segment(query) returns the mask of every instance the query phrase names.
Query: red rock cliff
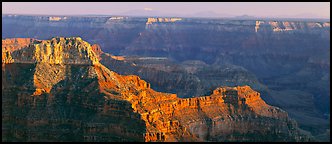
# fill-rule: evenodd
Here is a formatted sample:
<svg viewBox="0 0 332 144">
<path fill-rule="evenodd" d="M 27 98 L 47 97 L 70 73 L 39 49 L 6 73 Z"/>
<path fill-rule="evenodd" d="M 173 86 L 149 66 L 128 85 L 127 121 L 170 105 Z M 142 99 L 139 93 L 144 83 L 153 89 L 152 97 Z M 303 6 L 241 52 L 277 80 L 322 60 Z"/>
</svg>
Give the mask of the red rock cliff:
<svg viewBox="0 0 332 144">
<path fill-rule="evenodd" d="M 220 87 L 213 91 L 212 95 L 185 99 L 178 98 L 175 94 L 157 92 L 150 88 L 150 84 L 133 75 L 123 76 L 112 71 L 99 63 L 95 53 L 89 44 L 79 38 L 56 38 L 49 41 L 39 41 L 28 47 L 13 51 L 11 63 L 3 63 L 2 76 L 3 125 L 3 138 L 7 141 L 42 141 L 46 139 L 53 141 L 187 141 L 303 141 L 308 140 L 306 136 L 301 135 L 294 121 L 289 119 L 286 112 L 268 105 L 260 98 L 260 94 L 248 86 L 228 87 Z M 57 58 L 61 61 L 56 63 Z M 26 63 L 31 61 L 35 63 Z"/>
</svg>

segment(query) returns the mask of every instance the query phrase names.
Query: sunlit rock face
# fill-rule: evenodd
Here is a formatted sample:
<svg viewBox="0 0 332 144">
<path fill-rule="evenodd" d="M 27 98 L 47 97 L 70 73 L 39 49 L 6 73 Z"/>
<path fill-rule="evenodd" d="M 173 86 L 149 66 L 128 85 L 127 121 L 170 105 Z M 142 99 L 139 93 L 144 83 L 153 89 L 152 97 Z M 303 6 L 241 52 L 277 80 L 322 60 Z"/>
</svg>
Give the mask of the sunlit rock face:
<svg viewBox="0 0 332 144">
<path fill-rule="evenodd" d="M 3 141 L 308 141 L 309 137 L 300 133 L 296 123 L 288 117 L 286 112 L 278 108 L 267 105 L 261 98 L 259 93 L 247 86 L 228 87 L 222 86 L 214 90 L 211 95 L 186 99 L 178 98 L 176 94 L 157 92 L 152 89 L 149 83 L 134 75 L 122 76 L 108 69 L 99 62 L 95 52 L 97 48 L 91 48 L 90 44 L 77 37 L 67 38 L 60 37 L 49 40 L 34 40 L 26 47 L 11 51 L 12 63 L 3 63 L 2 72 L 2 125 L 3 132 L 2 137 Z"/>
<path fill-rule="evenodd" d="M 10 53 L 7 58 L 11 58 L 15 61 L 23 63 L 38 63 L 61 64 L 91 64 L 98 63 L 98 59 L 95 57 L 91 47 L 87 42 L 83 41 L 79 37 L 73 38 L 66 38 L 61 37 L 57 38 L 54 38 L 50 40 L 46 41 L 40 41 L 36 40 L 32 42 L 22 50 L 18 51 L 9 50 Z M 5 58 L 6 59 L 2 61 L 10 61 Z"/>
<path fill-rule="evenodd" d="M 245 85 L 249 85 L 256 90 L 262 91 L 266 91 L 266 86 L 262 85 L 252 73 L 241 67 L 229 64 L 220 66 L 214 65 L 210 65 L 198 60 L 190 60 L 179 63 L 165 57 L 153 57 L 115 56 L 111 54 L 102 53 L 100 62 L 108 68 L 120 74 L 127 75 L 133 74 L 138 76 L 150 83 L 152 88 L 158 91 L 176 93 L 179 97 L 183 98 L 198 97 L 204 95 L 210 95 L 213 90 L 222 85 L 232 86 Z"/>
<path fill-rule="evenodd" d="M 329 101 L 319 103 L 324 97 L 329 96 L 328 66 L 317 61 L 306 65 L 302 69 L 300 65 L 306 63 L 306 58 L 302 57 L 292 58 L 292 56 L 288 56 L 272 55 L 261 57 L 254 55 L 250 56 L 242 55 L 235 55 L 242 59 L 232 59 L 232 56 L 224 55 L 217 59 L 221 63 L 231 60 L 238 63 L 245 63 L 249 60 L 254 61 L 252 66 L 256 68 L 260 75 L 272 75 L 277 76 L 279 71 L 285 74 L 279 77 L 264 78 L 267 81 L 258 78 L 249 70 L 237 65 L 229 64 L 214 64 L 210 65 L 200 60 L 189 60 L 179 63 L 166 57 L 160 57 L 128 56 L 119 58 L 111 54 L 101 53 L 102 60 L 100 62 L 108 68 L 118 73 L 127 75 L 132 74 L 138 75 L 143 79 L 150 83 L 152 88 L 159 91 L 175 93 L 181 98 L 198 97 L 204 95 L 210 95 L 211 91 L 222 85 L 232 86 L 247 85 L 254 89 L 262 94 L 262 98 L 269 104 L 280 107 L 289 113 L 291 117 L 297 120 L 301 127 L 311 132 L 316 135 L 322 133 L 326 136 L 323 141 L 328 140 L 329 119 L 316 109 L 319 107 L 329 106 Z M 270 73 L 264 72 L 263 64 L 270 69 L 275 70 Z M 290 69 L 290 65 L 296 65 L 296 67 Z M 272 60 L 274 64 L 267 64 Z M 299 72 L 293 72 L 299 68 Z M 321 140 L 324 136 L 319 136 Z M 286 69 L 290 71 L 281 71 Z M 254 62 L 259 63 L 258 66 Z M 312 95 L 310 91 L 314 92 Z M 319 95 L 320 93 L 325 95 Z"/>
<path fill-rule="evenodd" d="M 12 57 L 14 58 L 12 63 L 3 63 L 2 74 L 2 78 L 3 124 L 3 141 L 144 141 L 145 124 L 138 113 L 134 113 L 129 102 L 119 99 L 106 102 L 105 97 L 99 89 L 98 76 L 95 67 L 99 67 L 97 58 L 88 43 L 76 37 L 70 38 L 65 38 L 61 37 L 48 40 L 36 40 L 30 45 L 13 52 Z M 54 46 L 42 46 L 40 45 L 54 42 Z M 28 59 L 21 59 L 24 55 Z M 65 58 L 66 54 L 71 56 Z"/>
<path fill-rule="evenodd" d="M 170 23 L 170 17 L 158 19 L 158 17 L 153 18 L 116 16 L 94 17 L 50 16 L 36 16 L 2 15 L 3 25 L 2 38 L 28 38 L 49 39 L 54 36 L 64 36 L 68 37 L 79 36 L 93 44 L 98 43 L 104 52 L 113 54 L 111 59 L 118 59 L 114 62 L 106 62 L 109 58 L 102 59 L 98 58 L 102 64 L 121 74 L 135 74 L 148 81 L 153 89 L 164 92 L 177 93 L 179 97 L 194 97 L 209 94 L 220 85 L 236 86 L 245 84 L 262 93 L 262 97 L 268 104 L 280 107 L 289 113 L 290 117 L 296 119 L 300 127 L 321 138 L 325 141 L 329 141 L 330 119 L 330 20 L 320 19 L 222 19 L 180 18 L 182 19 Z M 151 64 L 148 59 L 130 60 L 125 60 L 123 56 L 156 57 L 168 58 L 165 60 L 154 60 L 157 64 Z M 10 52 L 2 52 L 2 58 L 10 56 Z M 199 61 L 204 64 L 190 64 L 190 61 Z M 13 58 L 9 58 L 4 63 L 12 62 Z M 173 60 L 171 65 L 167 60 Z"/>
<path fill-rule="evenodd" d="M 292 31 L 294 30 L 297 31 L 303 31 L 312 29 L 329 28 L 330 28 L 330 22 L 308 22 L 290 21 L 256 21 L 255 33 L 256 32 L 258 32 L 261 27 L 262 26 L 269 29 L 272 29 L 273 32 Z"/>
<path fill-rule="evenodd" d="M 14 38 L 12 39 L 3 39 L 2 42 L 2 63 L 11 63 L 13 62 L 13 58 L 11 56 L 11 52 L 27 46 L 33 41 L 33 39 L 27 38 Z"/>
<path fill-rule="evenodd" d="M 150 24 L 160 22 L 158 23 L 162 23 L 165 22 L 163 23 L 173 22 L 180 21 L 183 19 L 181 18 L 148 18 L 146 23 L 147 25 Z"/>
</svg>

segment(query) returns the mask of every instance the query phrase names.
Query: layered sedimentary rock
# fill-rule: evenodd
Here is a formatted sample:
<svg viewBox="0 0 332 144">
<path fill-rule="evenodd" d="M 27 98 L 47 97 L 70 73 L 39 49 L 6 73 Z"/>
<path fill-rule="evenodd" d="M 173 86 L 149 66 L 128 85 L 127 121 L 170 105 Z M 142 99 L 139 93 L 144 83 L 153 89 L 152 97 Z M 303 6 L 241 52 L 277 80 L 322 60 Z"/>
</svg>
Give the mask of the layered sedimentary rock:
<svg viewBox="0 0 332 144">
<path fill-rule="evenodd" d="M 125 57 L 121 56 L 116 56 L 102 52 L 100 62 L 108 68 L 120 74 L 127 75 L 137 75 L 151 84 L 153 89 L 164 92 L 176 93 L 181 98 L 197 97 L 203 95 L 209 95 L 213 90 L 221 85 L 235 86 L 240 85 L 249 85 L 253 88 L 262 92 L 266 90 L 266 86 L 262 85 L 255 77 L 255 76 L 246 70 L 244 68 L 228 64 L 228 65 L 219 66 L 215 65 L 211 66 L 201 61 L 186 61 L 180 64 L 164 57 L 133 57 L 129 56 Z"/>
<path fill-rule="evenodd" d="M 288 31 L 297 30 L 301 31 L 307 29 L 327 28 L 331 27 L 330 26 L 330 22 L 307 22 L 291 21 L 256 21 L 255 31 L 258 32 L 260 28 L 260 27 L 265 26 L 265 28 L 268 28 L 273 30 L 273 32 L 277 32 Z"/>
<path fill-rule="evenodd" d="M 161 23 L 165 22 L 165 23 L 169 22 L 173 22 L 182 20 L 182 18 L 148 18 L 146 23 L 147 25 L 150 24 L 158 22 Z"/>
<path fill-rule="evenodd" d="M 49 21 L 55 21 L 66 20 L 68 18 L 66 17 L 49 17 Z"/>
<path fill-rule="evenodd" d="M 215 89 L 211 95 L 195 98 L 181 99 L 174 94 L 157 92 L 150 88 L 150 84 L 134 75 L 122 76 L 108 69 L 98 62 L 98 58 L 89 44 L 79 38 L 64 38 L 60 37 L 49 40 L 37 40 L 27 47 L 14 51 L 10 55 L 14 62 L 4 64 L 2 71 L 2 117 L 3 141 L 307 141 L 308 137 L 301 134 L 295 122 L 287 117 L 287 113 L 278 108 L 267 105 L 260 97 L 259 93 L 246 86 L 231 87 L 223 86 Z"/>
<path fill-rule="evenodd" d="M 258 81 L 270 88 L 269 93 L 262 93 L 262 98 L 269 104 L 277 106 L 288 112 L 292 118 L 296 119 L 301 128 L 309 131 L 314 135 L 326 134 L 330 127 L 329 121 L 330 107 L 330 19 L 252 19 L 242 20 L 234 19 L 184 18 L 180 21 L 172 22 L 156 22 L 145 26 L 149 18 L 139 17 L 126 17 L 104 16 L 100 17 L 88 16 L 69 16 L 64 20 L 64 16 L 59 16 L 62 20 L 56 21 L 49 21 L 49 16 L 42 16 L 2 15 L 3 23 L 2 38 L 25 37 L 32 37 L 40 39 L 48 39 L 53 36 L 80 36 L 91 43 L 98 43 L 105 52 L 117 55 L 137 55 L 141 57 L 166 57 L 180 64 L 186 61 L 201 61 L 212 67 L 220 66 L 221 69 L 207 72 L 203 70 L 199 72 L 203 79 L 206 75 L 211 81 L 206 82 L 212 86 L 225 80 L 225 74 L 231 74 L 235 80 L 243 80 L 248 83 L 247 74 L 242 72 L 252 73 Z M 135 73 L 135 69 L 126 67 L 128 74 L 136 74 L 150 82 L 146 77 L 152 74 L 158 79 L 152 79 L 160 84 L 151 86 L 160 91 L 164 88 L 167 92 L 178 93 L 179 97 L 186 95 L 197 96 L 203 91 L 191 91 L 192 88 L 198 89 L 202 87 L 191 85 L 192 81 L 198 82 L 197 77 L 183 73 L 170 73 L 162 71 Z M 221 75 L 221 71 L 227 71 L 224 64 L 242 67 L 246 71 L 231 71 Z M 188 88 L 181 91 L 175 91 L 169 86 L 173 81 Z M 263 92 L 251 84 L 247 84 L 254 89 Z M 330 141 L 328 134 L 324 141 Z M 2 53 L 3 58 L 10 53 Z M 123 57 L 113 57 L 123 61 Z M 289 101 L 292 105 L 284 104 Z M 217 87 L 208 87 L 212 90 Z M 212 77 L 215 72 L 217 77 Z M 138 66 L 140 64 L 132 63 Z M 117 72 L 119 70 L 111 69 Z"/>
<path fill-rule="evenodd" d="M 2 63 L 9 63 L 13 62 L 13 60 L 11 56 L 11 52 L 12 52 L 19 49 L 23 48 L 29 45 L 34 39 L 26 38 L 14 38 L 12 39 L 3 39 L 2 42 Z"/>
<path fill-rule="evenodd" d="M 34 39 L 28 38 L 11 38 L 9 39 L 3 39 L 2 42 L 2 50 L 10 51 L 14 51 L 19 49 L 20 48 L 24 48 L 24 47 L 29 45 Z"/>
</svg>

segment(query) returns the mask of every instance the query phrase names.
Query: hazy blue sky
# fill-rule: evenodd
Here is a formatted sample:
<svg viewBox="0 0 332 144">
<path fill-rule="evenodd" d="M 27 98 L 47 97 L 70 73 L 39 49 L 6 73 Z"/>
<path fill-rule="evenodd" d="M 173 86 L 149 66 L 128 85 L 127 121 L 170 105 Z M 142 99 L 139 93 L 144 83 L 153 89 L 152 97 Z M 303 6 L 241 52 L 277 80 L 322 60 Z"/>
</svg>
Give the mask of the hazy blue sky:
<svg viewBox="0 0 332 144">
<path fill-rule="evenodd" d="M 103 14 L 103 15 L 140 13 L 169 14 L 177 16 L 193 15 L 202 12 L 206 15 L 211 14 L 226 15 L 248 15 L 262 17 L 311 17 L 330 18 L 330 2 L 292 2 L 294 3 L 286 2 L 277 2 L 279 3 L 272 2 L 226 2 L 228 3 L 222 2 L 218 3 L 214 2 L 205 2 L 207 3 L 199 2 L 122 2 L 95 2 L 97 3 L 86 2 L 76 3 L 70 2 L 2 2 L 2 14 L 35 14 L 70 15 L 93 14 Z"/>
</svg>

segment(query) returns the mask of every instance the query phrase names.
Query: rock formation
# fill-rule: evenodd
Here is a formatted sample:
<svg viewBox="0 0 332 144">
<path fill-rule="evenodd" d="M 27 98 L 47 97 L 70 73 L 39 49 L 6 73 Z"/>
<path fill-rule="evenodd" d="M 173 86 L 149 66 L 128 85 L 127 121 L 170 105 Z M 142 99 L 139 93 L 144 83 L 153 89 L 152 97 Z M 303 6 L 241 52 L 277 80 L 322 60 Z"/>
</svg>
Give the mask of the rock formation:
<svg viewBox="0 0 332 144">
<path fill-rule="evenodd" d="M 122 76 L 108 69 L 99 62 L 95 53 L 89 44 L 80 38 L 67 38 L 59 37 L 48 40 L 35 40 L 28 46 L 12 52 L 6 58 L 11 57 L 13 61 L 9 63 L 3 63 L 2 74 L 2 117 L 3 141 L 308 141 L 308 137 L 300 133 L 295 122 L 287 117 L 287 113 L 276 107 L 269 106 L 260 98 L 260 94 L 247 86 L 228 87 L 222 86 L 214 90 L 212 95 L 185 99 L 179 98 L 174 94 L 157 92 L 150 88 L 150 84 L 134 75 Z"/>
<path fill-rule="evenodd" d="M 150 29 L 146 29 L 148 18 L 142 17 L 123 17 L 123 19 L 110 16 L 67 16 L 66 20 L 62 19 L 58 21 L 49 21 L 49 16 L 10 15 L 2 14 L 2 38 L 29 38 L 48 39 L 53 36 L 79 36 L 91 43 L 98 43 L 105 53 L 111 53 L 117 56 L 164 57 L 171 59 L 179 65 L 186 61 L 202 61 L 208 65 L 209 69 L 198 70 L 193 66 L 185 67 L 190 73 L 182 73 L 182 71 L 170 72 L 157 69 L 149 69 L 136 62 L 123 65 L 118 60 L 114 64 L 127 73 L 123 73 L 117 69 L 111 68 L 112 70 L 121 74 L 134 74 L 151 83 L 153 89 L 164 92 L 177 93 L 179 97 L 186 96 L 200 96 L 203 90 L 211 92 L 219 84 L 231 86 L 246 84 L 257 90 L 262 94 L 262 98 L 270 105 L 277 106 L 288 112 L 289 116 L 297 121 L 300 127 L 322 138 L 322 133 L 326 136 L 322 141 L 330 141 L 330 136 L 326 135 L 330 128 L 330 24 L 329 19 L 250 19 L 243 20 L 237 19 L 184 18 L 180 21 L 172 22 L 156 22 L 147 25 Z M 257 82 L 256 79 L 270 90 L 266 93 L 248 82 Z M 243 68 L 245 70 L 229 69 L 223 65 L 230 65 Z M 12 54 L 2 51 L 3 58 Z M 168 61 L 158 61 L 163 65 L 168 66 Z M 109 65 L 102 63 L 108 59 L 104 59 L 99 61 L 110 69 Z M 126 61 L 123 57 L 112 57 L 116 59 Z M 183 91 L 176 91 L 172 87 L 176 86 Z M 195 86 L 193 82 L 203 84 Z M 138 67 L 130 67 L 126 65 L 133 65 Z M 209 79 L 203 82 L 197 80 Z M 212 67 L 221 67 L 216 70 Z M 8 62 L 13 61 L 8 57 Z M 210 95 L 204 91 L 204 95 Z"/>
<path fill-rule="evenodd" d="M 91 64 L 98 63 L 98 59 L 93 52 L 91 46 L 87 42 L 83 41 L 79 37 L 73 38 L 66 38 L 60 37 L 58 38 L 54 38 L 48 41 L 39 41 L 37 40 L 32 43 L 22 50 L 18 51 L 13 51 L 12 53 L 8 53 L 8 59 L 6 52 L 6 57 L 3 58 L 3 61 L 10 61 L 9 59 L 11 58 L 18 63 L 31 63 L 46 62 L 52 64 Z M 11 51 L 13 50 L 9 50 L 9 52 Z"/>
<path fill-rule="evenodd" d="M 18 50 L 27 46 L 33 41 L 34 41 L 34 39 L 26 38 L 14 38 L 12 39 L 3 39 L 2 42 L 2 63 L 12 63 L 13 61 L 12 57 L 11 56 L 11 52 Z"/>
<path fill-rule="evenodd" d="M 174 61 L 164 57 L 139 57 L 131 56 L 123 57 L 111 55 L 112 54 L 102 53 L 100 62 L 108 68 L 122 75 L 137 75 L 151 84 L 153 89 L 158 91 L 172 93 L 176 93 L 179 97 L 184 98 L 197 97 L 203 95 L 209 95 L 213 90 L 221 85 L 235 86 L 240 85 L 249 85 L 254 89 L 262 92 L 266 91 L 266 87 L 257 80 L 253 74 L 251 74 L 243 68 L 229 64 L 220 66 L 214 65 L 209 65 L 201 61 L 186 61 L 180 64 Z"/>
<path fill-rule="evenodd" d="M 181 18 L 148 18 L 146 24 L 146 25 L 159 22 L 160 23 L 166 22 L 164 23 L 171 22 L 180 21 L 183 19 Z"/>
<path fill-rule="evenodd" d="M 66 20 L 68 18 L 66 17 L 61 17 L 56 16 L 52 17 L 49 17 L 49 21 L 55 21 Z"/>
<path fill-rule="evenodd" d="M 330 22 L 309 22 L 283 21 L 256 21 L 255 32 L 259 32 L 258 31 L 260 28 L 260 26 L 266 25 L 269 27 L 265 27 L 270 29 L 274 32 L 290 31 L 295 30 L 302 31 L 306 29 L 314 29 L 327 27 L 328 29 L 330 26 Z"/>
</svg>

